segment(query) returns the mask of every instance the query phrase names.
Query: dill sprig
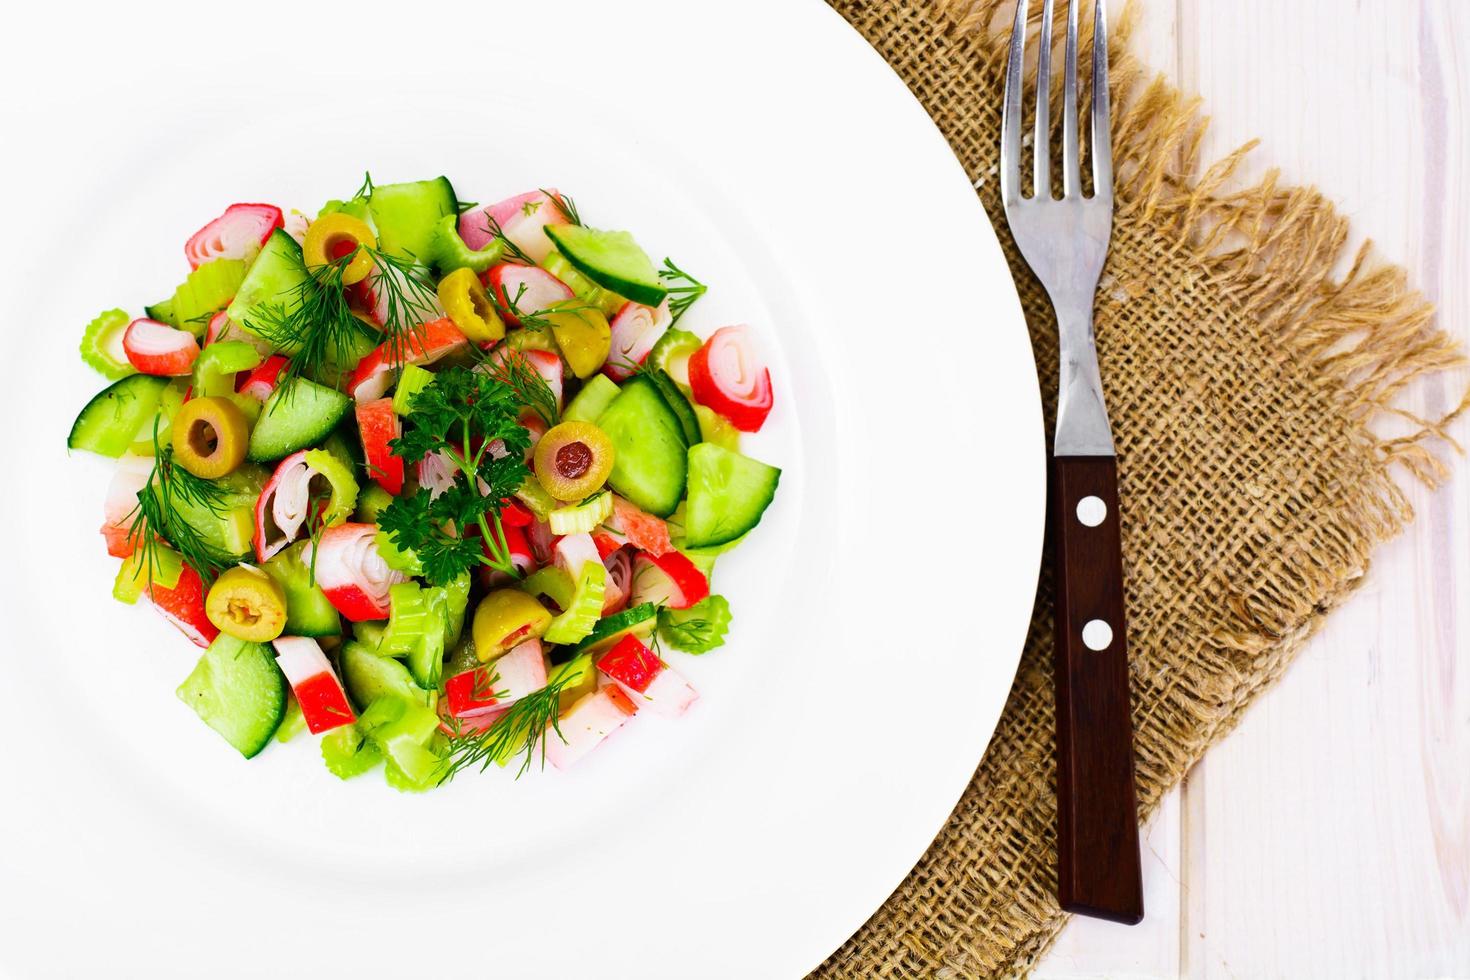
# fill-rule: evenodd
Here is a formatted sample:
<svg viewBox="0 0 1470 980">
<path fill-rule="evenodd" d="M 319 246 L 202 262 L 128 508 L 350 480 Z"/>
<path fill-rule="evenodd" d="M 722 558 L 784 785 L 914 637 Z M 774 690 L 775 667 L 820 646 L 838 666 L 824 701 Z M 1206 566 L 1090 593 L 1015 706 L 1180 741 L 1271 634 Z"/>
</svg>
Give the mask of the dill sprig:
<svg viewBox="0 0 1470 980">
<path fill-rule="evenodd" d="M 543 194 L 553 202 L 559 212 L 568 223 L 575 225 L 583 225 L 574 201 L 569 194 L 554 193 L 543 188 L 538 188 Z"/>
<path fill-rule="evenodd" d="M 486 362 L 490 376 L 513 392 L 515 400 L 522 406 L 532 411 L 550 428 L 558 424 L 561 419 L 557 399 L 546 381 L 530 362 L 523 352 L 508 346 L 498 358 Z"/>
<path fill-rule="evenodd" d="M 708 287 L 675 265 L 667 256 L 664 260 L 664 268 L 659 271 L 659 276 L 671 284 L 668 286 L 670 311 L 672 315 L 671 325 L 675 324 L 694 302 L 707 292 Z"/>
<path fill-rule="evenodd" d="M 223 514 L 225 491 L 218 484 L 190 473 L 175 461 L 172 446 L 161 447 L 158 438 L 158 423 L 155 419 L 153 434 L 154 464 L 147 483 L 137 494 L 137 503 L 129 515 L 128 539 L 135 550 L 141 550 L 145 558 L 148 582 L 151 589 L 159 557 L 158 550 L 163 542 L 173 546 L 184 562 L 207 583 L 219 572 L 233 563 L 232 559 L 215 551 L 196 528 L 181 516 L 180 508 L 187 506 L 203 508 L 215 515 Z"/>
<path fill-rule="evenodd" d="M 351 253 L 310 270 L 299 257 L 304 278 L 283 301 L 262 304 L 246 326 L 277 350 L 290 351 L 288 364 L 281 374 L 283 381 L 300 376 L 322 377 L 333 371 L 345 371 L 353 365 L 357 351 L 355 342 L 365 328 L 344 291 L 343 277 L 347 266 L 360 249 L 372 255 L 378 271 L 372 286 L 379 295 L 386 313 L 381 328 L 392 361 L 402 361 L 411 339 L 420 332 L 422 324 L 437 315 L 437 291 L 425 266 L 361 245 Z"/>
<path fill-rule="evenodd" d="M 493 240 L 501 243 L 507 261 L 515 260 L 525 265 L 532 266 L 536 265 L 535 261 L 522 249 L 508 238 L 499 222 L 487 211 L 484 215 L 486 223 L 486 233 L 490 235 Z"/>
<path fill-rule="evenodd" d="M 460 738 L 458 720 L 450 721 L 450 727 L 456 736 L 442 764 L 444 769 L 440 784 L 448 782 L 459 772 L 477 766 L 482 772 L 499 759 L 509 760 L 519 752 L 524 756 L 516 775 L 517 779 L 530 769 L 539 749 L 543 767 L 545 760 L 545 739 L 549 730 L 561 738 L 559 722 L 561 690 L 574 678 L 568 673 L 515 703 L 487 729 L 473 736 Z"/>
<path fill-rule="evenodd" d="M 519 303 L 527 290 L 526 283 L 519 283 L 514 297 L 507 295 L 502 299 L 498 292 L 491 291 L 492 302 L 503 318 L 509 317 L 517 321 L 523 328 L 540 332 L 553 330 L 553 323 L 544 315 L 551 312 L 566 313 L 578 313 L 582 311 L 596 309 L 593 305 L 585 303 L 575 303 L 569 300 L 556 302 L 552 307 L 530 311 L 522 309 Z"/>
<path fill-rule="evenodd" d="M 353 195 L 353 199 L 364 199 L 370 197 L 374 190 L 374 185 L 369 171 L 365 171 L 363 181 L 361 185 Z"/>
</svg>

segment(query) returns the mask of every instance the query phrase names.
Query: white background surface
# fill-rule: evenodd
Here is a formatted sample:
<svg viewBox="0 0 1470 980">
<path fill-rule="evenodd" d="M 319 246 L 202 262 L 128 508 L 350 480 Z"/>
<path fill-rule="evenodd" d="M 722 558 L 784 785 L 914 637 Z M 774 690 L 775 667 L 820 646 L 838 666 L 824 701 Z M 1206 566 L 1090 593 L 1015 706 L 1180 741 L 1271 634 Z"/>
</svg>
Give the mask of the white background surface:
<svg viewBox="0 0 1470 980">
<path fill-rule="evenodd" d="M 970 778 L 1009 688 L 1027 621 L 1040 548 L 1044 453 L 1030 347 L 1003 257 L 967 179 L 927 116 L 872 50 L 823 5 L 560 2 L 405 9 L 401 4 L 322 5 L 260 1 L 249 9 L 195 2 L 168 10 L 31 6 L 0 35 L 0 186 L 11 187 L 0 244 L 0 329 L 13 356 L 0 396 L 3 447 L 0 672 L 0 972 L 23 978 L 487 975 L 631 978 L 797 975 L 818 963 L 864 921 L 921 855 Z M 80 327 L 99 309 L 154 301 L 184 275 L 183 239 L 234 199 L 310 207 L 355 188 L 365 167 L 383 182 L 448 173 L 463 196 L 493 201 L 533 186 L 559 186 L 593 223 L 627 228 L 713 285 L 682 326 L 702 332 L 747 319 L 769 350 L 778 406 L 749 450 L 786 468 L 777 500 L 748 544 L 722 562 L 716 579 L 736 610 L 729 647 L 707 658 L 672 657 L 703 693 L 698 707 L 676 723 L 642 716 L 574 771 L 512 782 L 494 770 L 422 796 L 398 795 L 375 774 L 342 784 L 325 771 L 308 736 L 243 762 L 173 696 L 199 654 L 148 609 L 117 605 L 98 533 L 106 467 L 63 448 L 71 416 L 100 385 L 75 356 Z M 894 339 L 904 283 L 874 283 L 874 262 L 902 252 L 893 242 L 924 243 L 923 275 L 987 295 L 986 306 L 947 315 L 946 358 Z M 932 477 L 911 472 L 923 460 L 996 520 L 946 528 L 946 547 L 913 554 L 893 511 Z M 987 453 L 953 454 L 953 432 L 985 428 Z"/>
<path fill-rule="evenodd" d="M 1453 481 L 1439 492 L 1411 491 L 1420 518 L 1404 536 L 1381 549 L 1361 591 L 1335 613 L 1284 678 L 1166 801 L 1149 831 L 1145 851 L 1147 919 L 1134 929 L 1075 919 L 1037 975 L 1046 978 L 1470 978 L 1470 480 L 1464 460 L 1455 459 Z M 1254 136 L 1263 138 L 1248 175 L 1277 165 L 1291 182 L 1316 182 L 1352 216 L 1358 240 L 1366 233 L 1440 306 L 1442 327 L 1470 340 L 1470 2 L 1450 0 L 1142 0 L 1141 50 L 1151 64 L 1203 99 L 1213 122 L 1205 153 L 1207 162 Z M 1431 382 L 1414 405 L 1429 416 L 1443 410 L 1452 383 Z M 1470 439 L 1463 419 L 1452 431 L 1463 444 Z"/>
</svg>

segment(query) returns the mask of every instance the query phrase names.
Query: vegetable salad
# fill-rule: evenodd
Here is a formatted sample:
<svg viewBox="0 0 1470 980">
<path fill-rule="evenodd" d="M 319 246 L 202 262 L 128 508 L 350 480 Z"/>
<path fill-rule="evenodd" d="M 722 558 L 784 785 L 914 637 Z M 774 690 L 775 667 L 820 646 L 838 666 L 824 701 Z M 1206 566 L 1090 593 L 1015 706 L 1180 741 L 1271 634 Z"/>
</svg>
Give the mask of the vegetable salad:
<svg viewBox="0 0 1470 980">
<path fill-rule="evenodd" d="M 177 695 L 246 759 L 305 730 L 317 736 L 327 768 L 345 780 L 381 765 L 390 786 L 424 791 L 471 767 L 573 765 L 640 713 L 681 716 L 699 697 L 664 651 L 703 654 L 722 646 L 731 620 L 730 603 L 710 589 L 715 560 L 753 530 L 774 498 L 781 471 L 740 452 L 740 434 L 760 430 L 773 406 L 771 380 L 746 326 L 725 326 L 703 340 L 676 325 L 707 287 L 667 258 L 658 268 L 629 233 L 587 226 L 569 195 L 541 188 L 487 206 L 461 201 L 447 178 L 375 186 L 369 176 L 351 197 L 327 202 L 314 217 L 262 203 L 234 203 L 185 242 L 190 271 L 173 293 L 136 316 L 109 309 L 86 326 L 81 357 L 111 382 L 78 415 L 67 444 L 117 460 L 101 527 L 109 555 L 120 560 L 113 596 L 127 604 L 145 600 L 204 651 Z"/>
</svg>

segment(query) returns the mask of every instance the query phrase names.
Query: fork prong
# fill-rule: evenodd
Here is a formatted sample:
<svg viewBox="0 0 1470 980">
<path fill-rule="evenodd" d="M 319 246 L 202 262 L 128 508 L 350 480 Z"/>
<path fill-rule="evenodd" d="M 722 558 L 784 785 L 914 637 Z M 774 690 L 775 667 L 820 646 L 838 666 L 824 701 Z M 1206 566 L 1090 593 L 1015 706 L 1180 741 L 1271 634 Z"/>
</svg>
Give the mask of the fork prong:
<svg viewBox="0 0 1470 980">
<path fill-rule="evenodd" d="M 1064 116 L 1062 138 L 1063 164 L 1063 196 L 1068 198 L 1081 195 L 1078 114 L 1077 71 L 1078 39 L 1078 7 L 1081 0 L 1069 0 L 1063 90 L 1064 95 L 1063 104 Z"/>
<path fill-rule="evenodd" d="M 1034 165 L 1034 196 L 1039 199 L 1049 199 L 1051 195 L 1050 152 L 1050 107 L 1049 98 L 1051 75 L 1052 24 L 1054 9 L 1054 0 L 1044 0 L 1038 58 L 1035 124 L 1033 139 Z"/>
<path fill-rule="evenodd" d="M 1110 119 L 1110 98 L 1108 82 L 1108 46 L 1106 0 L 1096 0 L 1094 8 L 1093 62 L 1092 67 L 1092 102 L 1090 140 L 1093 174 L 1094 196 L 1110 197 L 1113 183 Z"/>
<path fill-rule="evenodd" d="M 1028 0 L 1018 0 L 1009 52 L 1004 94 L 1000 164 L 1000 182 L 1003 201 L 1008 205 L 1020 201 L 1020 134 L 1022 118 L 1021 107 Z"/>
</svg>

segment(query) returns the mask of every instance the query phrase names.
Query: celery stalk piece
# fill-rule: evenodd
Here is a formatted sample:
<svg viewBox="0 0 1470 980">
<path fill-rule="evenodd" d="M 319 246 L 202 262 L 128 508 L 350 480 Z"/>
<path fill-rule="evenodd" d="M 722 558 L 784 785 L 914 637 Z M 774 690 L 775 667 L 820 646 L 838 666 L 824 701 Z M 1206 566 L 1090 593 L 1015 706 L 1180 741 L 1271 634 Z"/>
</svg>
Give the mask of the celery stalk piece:
<svg viewBox="0 0 1470 980">
<path fill-rule="evenodd" d="M 209 319 L 233 299 L 245 277 L 247 264 L 242 260 L 221 258 L 204 263 L 190 273 L 184 282 L 177 287 L 172 298 L 171 308 L 178 327 L 201 338 L 206 331 Z"/>
<path fill-rule="evenodd" d="M 740 432 L 722 416 L 703 405 L 695 403 L 693 407 L 698 420 L 701 434 L 701 441 L 709 442 L 733 452 L 739 452 Z"/>
<path fill-rule="evenodd" d="M 514 495 L 529 508 L 537 519 L 543 521 L 547 520 L 552 510 L 560 506 L 560 503 L 543 488 L 534 476 L 528 476 Z"/>
<path fill-rule="evenodd" d="M 395 536 L 379 529 L 374 536 L 375 545 L 384 561 L 390 568 L 414 576 L 423 575 L 423 570 L 421 563 L 413 550 L 396 545 Z"/>
<path fill-rule="evenodd" d="M 146 549 L 139 548 L 128 558 L 123 559 L 114 583 L 113 597 L 127 604 L 135 604 L 149 586 L 149 560 Z M 159 543 L 152 551 L 153 565 L 151 571 L 152 583 L 163 589 L 171 589 L 177 586 L 183 570 L 182 559 L 178 552 Z"/>
<path fill-rule="evenodd" d="M 575 643 L 590 634 L 600 617 L 605 595 L 607 570 L 600 562 L 588 561 L 583 563 L 578 575 L 574 593 L 569 603 L 564 606 L 564 612 L 553 619 L 544 636 L 546 641 L 552 643 Z"/>
<path fill-rule="evenodd" d="M 480 250 L 473 250 L 464 242 L 457 229 L 459 215 L 444 215 L 439 221 L 434 233 L 432 263 L 443 276 L 459 268 L 468 268 L 479 275 L 503 259 L 504 244 L 498 238 Z"/>
<path fill-rule="evenodd" d="M 80 346 L 81 357 L 84 362 L 109 380 L 115 381 L 137 372 L 128 360 L 122 345 L 122 338 L 131 320 L 126 312 L 120 309 L 112 309 L 98 314 L 85 328 Z"/>
<path fill-rule="evenodd" d="M 278 742 L 284 743 L 288 742 L 297 735 L 306 730 L 306 723 L 303 711 L 299 702 L 292 693 L 288 692 L 285 713 L 275 737 Z"/>
<path fill-rule="evenodd" d="M 359 724 L 340 727 L 324 735 L 321 741 L 321 752 L 327 768 L 335 775 L 344 780 L 361 774 L 371 769 L 381 760 L 382 755 L 376 744 L 364 735 Z"/>
<path fill-rule="evenodd" d="M 309 467 L 326 478 L 331 489 L 330 498 L 321 518 L 325 526 L 333 526 L 346 520 L 356 506 L 359 486 L 350 469 L 335 455 L 325 449 L 315 449 L 306 451 L 304 459 Z"/>
<path fill-rule="evenodd" d="M 551 511 L 548 519 L 552 532 L 557 535 L 564 535 L 590 532 L 610 518 L 613 510 L 612 495 L 610 491 L 604 490 L 580 504 L 564 507 Z"/>
<path fill-rule="evenodd" d="M 402 656 L 412 653 L 424 640 L 430 628 L 438 628 L 439 624 L 433 622 L 426 590 L 414 582 L 394 584 L 389 590 L 390 604 L 390 617 L 378 649 L 379 654 L 391 656 Z"/>
<path fill-rule="evenodd" d="M 723 645 L 732 618 L 727 600 L 721 595 L 713 594 L 686 609 L 680 610 L 664 608 L 658 614 L 658 635 L 675 648 L 693 654 L 707 653 Z"/>
<path fill-rule="evenodd" d="M 412 401 L 415 396 L 434 380 L 433 373 L 415 364 L 407 363 L 402 368 L 392 400 L 394 412 L 400 416 L 407 416 L 410 412 Z"/>
<path fill-rule="evenodd" d="M 265 360 L 254 346 L 242 341 L 218 341 L 204 347 L 194 364 L 194 397 L 225 397 L 235 395 L 234 378 L 237 373 L 253 369 Z"/>
<path fill-rule="evenodd" d="M 380 513 L 396 498 L 376 483 L 371 483 L 360 491 L 355 515 L 355 519 L 362 522 L 377 524 Z M 379 538 L 379 548 L 383 547 Z"/>
</svg>

